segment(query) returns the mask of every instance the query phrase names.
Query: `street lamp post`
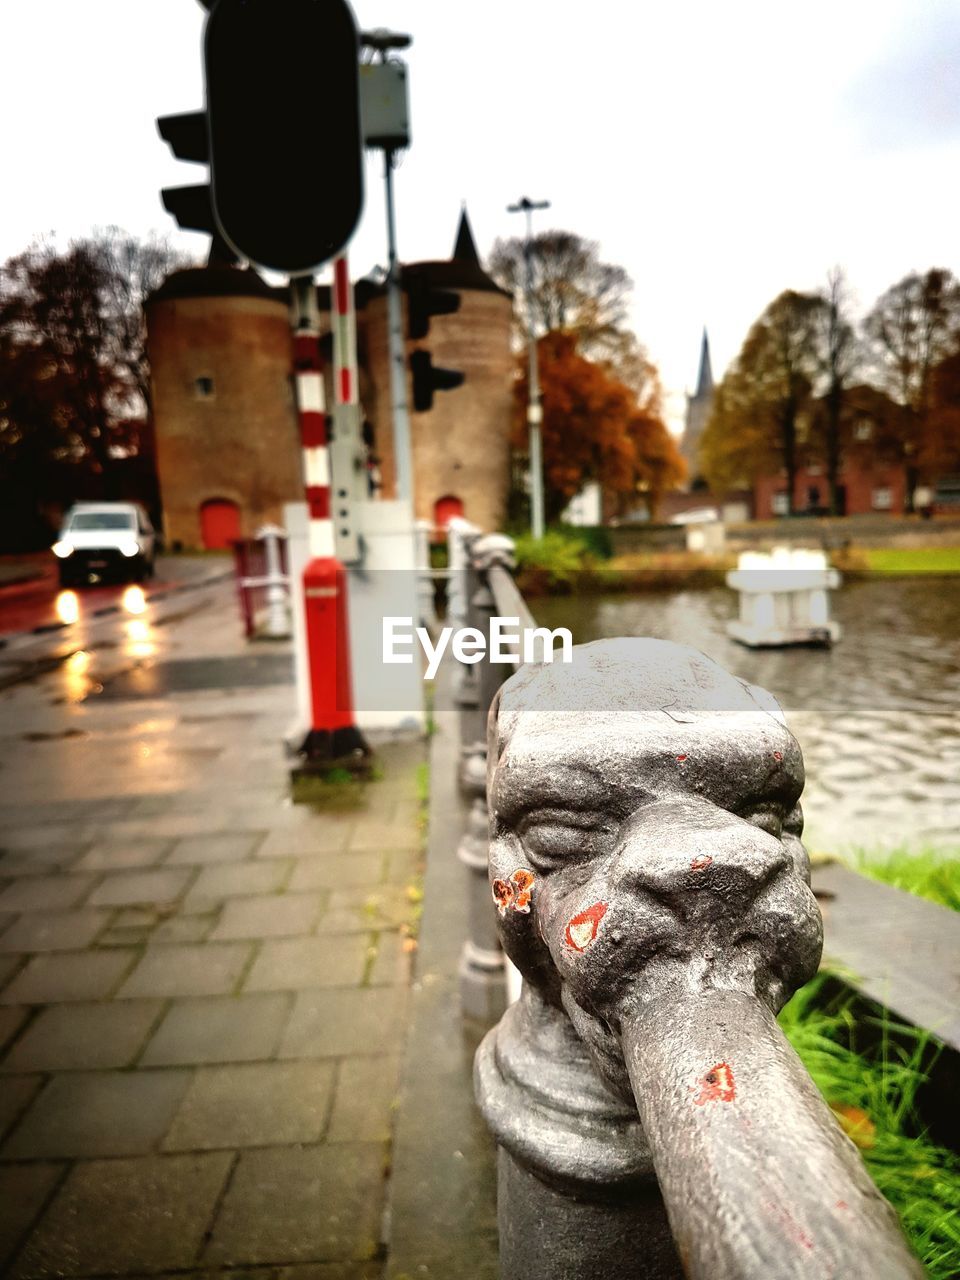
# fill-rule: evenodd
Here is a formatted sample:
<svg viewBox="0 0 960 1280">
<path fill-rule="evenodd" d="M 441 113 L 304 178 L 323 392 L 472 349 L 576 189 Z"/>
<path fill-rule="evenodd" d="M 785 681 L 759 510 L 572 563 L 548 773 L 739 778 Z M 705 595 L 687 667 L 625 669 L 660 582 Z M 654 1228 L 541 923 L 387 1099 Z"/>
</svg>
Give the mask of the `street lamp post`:
<svg viewBox="0 0 960 1280">
<path fill-rule="evenodd" d="M 517 204 L 508 206 L 508 212 L 524 212 L 526 216 L 526 230 L 524 242 L 525 276 L 525 304 L 527 323 L 528 361 L 528 402 L 527 415 L 529 439 L 529 456 L 531 507 L 531 530 L 534 538 L 543 538 L 545 529 L 541 426 L 542 420 L 536 335 L 534 327 L 533 312 L 532 211 L 549 208 L 549 201 L 535 202 L 524 196 Z"/>
</svg>

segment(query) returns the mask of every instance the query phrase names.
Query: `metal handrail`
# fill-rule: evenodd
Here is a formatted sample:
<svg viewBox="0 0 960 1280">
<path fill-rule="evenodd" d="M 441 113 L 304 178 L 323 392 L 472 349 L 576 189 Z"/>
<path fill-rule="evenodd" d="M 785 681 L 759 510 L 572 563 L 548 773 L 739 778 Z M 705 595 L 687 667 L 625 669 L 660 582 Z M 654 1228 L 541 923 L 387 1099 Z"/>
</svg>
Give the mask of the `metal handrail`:
<svg viewBox="0 0 960 1280">
<path fill-rule="evenodd" d="M 492 702 L 489 742 L 498 744 L 488 773 L 483 744 L 473 742 L 475 811 L 460 856 L 472 869 L 472 918 L 484 920 L 478 895 L 492 882 L 504 947 L 525 974 L 523 994 L 481 1044 L 476 1063 L 477 1099 L 500 1148 L 498 1197 L 503 1280 L 587 1279 L 700 1280 L 918 1280 L 923 1274 L 887 1205 L 778 1025 L 772 1010 L 816 968 L 820 924 L 798 839 L 766 837 L 709 799 L 700 772 L 657 800 L 657 770 L 686 767 L 689 753 L 714 751 L 712 768 L 721 779 L 741 767 L 803 769 L 793 738 L 763 740 L 764 760 L 752 761 L 753 739 L 718 744 L 708 694 L 711 672 L 685 667 L 690 650 L 664 644 L 663 662 L 674 662 L 681 718 L 664 716 L 664 750 L 653 741 L 650 807 L 664 812 L 632 827 L 635 741 L 661 732 L 657 715 L 639 718 L 626 735 L 604 705 L 602 644 L 580 707 L 577 692 L 583 672 L 544 671 L 543 698 L 536 692 L 541 675 L 529 669 L 493 699 L 505 671 L 485 662 L 478 675 L 482 720 Z M 499 558 L 475 556 L 477 626 L 494 616 L 518 618 L 522 631 L 537 628 L 500 548 Z M 561 833 L 553 869 L 535 873 L 524 863 L 525 826 L 509 814 L 535 811 L 539 767 L 550 795 L 543 824 Z M 619 786 L 610 814 L 620 842 L 593 856 L 572 765 L 591 776 L 595 806 Z M 487 773 L 493 845 L 489 845 L 479 779 Z M 510 736 L 526 716 L 529 736 L 511 753 Z M 781 999 L 759 990 L 774 972 L 782 983 Z M 590 951 L 608 907 L 617 922 Z M 556 873 L 569 855 L 578 869 L 571 876 Z M 670 734 L 679 724 L 684 742 L 678 753 Z M 481 872 L 483 848 L 490 854 L 489 882 Z M 647 694 L 642 680 L 635 680 L 639 710 Z"/>
<path fill-rule="evenodd" d="M 518 617 L 521 630 L 531 630 L 536 628 L 537 624 L 528 606 L 522 596 L 511 573 L 503 564 L 493 564 L 487 572 L 488 583 L 494 599 L 497 615 L 503 617 Z"/>
</svg>

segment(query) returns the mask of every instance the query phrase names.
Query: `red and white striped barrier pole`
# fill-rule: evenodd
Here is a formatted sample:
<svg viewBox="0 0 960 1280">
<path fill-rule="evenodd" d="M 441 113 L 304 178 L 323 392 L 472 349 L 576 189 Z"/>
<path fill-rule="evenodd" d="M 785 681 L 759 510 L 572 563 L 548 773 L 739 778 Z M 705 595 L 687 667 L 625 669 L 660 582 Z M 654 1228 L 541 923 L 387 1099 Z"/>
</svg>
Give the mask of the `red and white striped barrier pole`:
<svg viewBox="0 0 960 1280">
<path fill-rule="evenodd" d="M 336 558 L 331 506 L 328 416 L 326 410 L 314 284 L 312 278 L 298 277 L 292 282 L 298 307 L 297 325 L 294 333 L 294 358 L 306 497 L 308 507 L 310 560 L 303 573 L 304 610 L 310 684 L 311 725 L 300 751 L 309 764 L 325 766 L 364 762 L 371 752 L 354 722 L 347 608 L 347 580 L 344 568 Z"/>
<path fill-rule="evenodd" d="M 334 398 L 333 415 L 333 438 L 330 458 L 334 488 L 333 503 L 335 554 L 345 564 L 360 564 L 363 559 L 362 540 L 360 536 L 361 506 L 369 497 L 360 416 L 354 290 L 350 279 L 347 256 L 343 254 L 334 260 L 332 293 L 333 377 Z"/>
<path fill-rule="evenodd" d="M 343 254 L 335 260 L 333 294 L 335 323 L 334 336 L 335 394 L 337 405 L 357 405 L 358 399 L 356 326 L 353 289 L 350 281 L 347 255 Z"/>
</svg>

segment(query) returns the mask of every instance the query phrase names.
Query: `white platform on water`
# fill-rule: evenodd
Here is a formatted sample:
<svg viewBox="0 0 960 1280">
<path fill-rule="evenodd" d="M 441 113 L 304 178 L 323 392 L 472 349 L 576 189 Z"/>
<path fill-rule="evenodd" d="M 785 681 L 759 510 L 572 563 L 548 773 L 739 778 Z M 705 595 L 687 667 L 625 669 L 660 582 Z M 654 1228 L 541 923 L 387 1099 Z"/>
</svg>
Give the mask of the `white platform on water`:
<svg viewBox="0 0 960 1280">
<path fill-rule="evenodd" d="M 739 592 L 739 617 L 727 623 L 728 635 L 749 647 L 778 647 L 794 645 L 830 645 L 840 639 L 840 627 L 830 616 L 828 591 L 839 586 L 840 576 L 828 563 L 824 552 L 778 546 L 771 553 L 745 552 L 738 557 L 738 568 L 727 573 L 727 585 Z"/>
</svg>

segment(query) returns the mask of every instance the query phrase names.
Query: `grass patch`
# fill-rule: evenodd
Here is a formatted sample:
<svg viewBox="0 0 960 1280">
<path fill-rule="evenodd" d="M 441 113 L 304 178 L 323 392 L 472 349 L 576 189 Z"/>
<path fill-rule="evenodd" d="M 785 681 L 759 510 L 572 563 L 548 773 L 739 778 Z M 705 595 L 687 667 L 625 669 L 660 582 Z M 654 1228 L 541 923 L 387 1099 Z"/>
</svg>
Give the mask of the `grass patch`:
<svg viewBox="0 0 960 1280">
<path fill-rule="evenodd" d="M 596 561 L 586 540 L 564 530 L 551 528 L 539 540 L 528 534 L 521 534 L 516 539 L 515 544 L 518 584 L 522 594 L 543 594 L 546 590 L 571 589 L 574 581 L 593 570 Z"/>
<path fill-rule="evenodd" d="M 291 780 L 291 798 L 293 803 L 309 805 L 318 812 L 340 812 L 363 809 L 367 803 L 367 788 L 370 783 L 382 780 L 385 771 L 375 759 L 369 766 L 365 775 L 358 775 L 345 768 L 333 767 L 319 774 L 305 773 L 294 774 Z"/>
<path fill-rule="evenodd" d="M 420 806 L 424 808 L 429 804 L 430 767 L 428 761 L 422 761 L 416 765 L 415 782 L 416 798 Z"/>
<path fill-rule="evenodd" d="M 917 1117 L 916 1099 L 938 1053 L 935 1043 L 926 1032 L 893 1021 L 888 1015 L 858 1020 L 854 1012 L 855 996 L 841 988 L 838 993 L 834 976 L 824 972 L 794 996 L 780 1013 L 780 1025 L 840 1123 L 859 1149 L 878 1188 L 898 1212 L 903 1229 L 932 1280 L 953 1280 L 960 1272 L 960 1157 L 928 1140 Z"/>
<path fill-rule="evenodd" d="M 933 546 L 918 548 L 858 548 L 868 570 L 873 572 L 919 574 L 960 574 L 960 546 Z"/>
<path fill-rule="evenodd" d="M 541 540 L 523 534 L 516 539 L 517 582 L 522 595 L 532 597 L 547 594 L 634 592 L 662 589 L 693 589 L 723 585 L 726 571 L 737 563 L 734 555 L 711 556 L 683 551 L 669 552 L 642 552 L 609 557 L 601 553 L 597 539 L 580 536 L 578 532 L 561 527 L 549 530 Z"/>
<path fill-rule="evenodd" d="M 911 851 L 902 847 L 887 854 L 857 849 L 843 861 L 853 870 L 956 911 L 960 911 L 960 857 L 943 855 L 934 850 Z"/>
<path fill-rule="evenodd" d="M 523 595 L 566 594 L 577 592 L 635 592 L 656 589 L 700 589 L 724 584 L 726 571 L 736 566 L 737 554 L 706 555 L 684 551 L 643 551 L 611 557 L 609 537 L 604 541 L 597 536 L 600 531 L 559 526 L 549 529 L 541 540 L 524 532 L 516 537 L 517 580 Z M 878 574 L 935 575 L 960 574 L 960 546 L 937 546 L 914 548 L 873 548 L 850 544 L 832 549 L 829 562 L 852 580 Z"/>
<path fill-rule="evenodd" d="M 725 585 L 726 572 L 735 567 L 737 558 L 735 554 L 710 555 L 684 551 L 652 551 L 629 553 L 615 557 L 599 569 L 599 590 L 615 592 L 634 592 L 647 590 L 700 589 Z"/>
</svg>

